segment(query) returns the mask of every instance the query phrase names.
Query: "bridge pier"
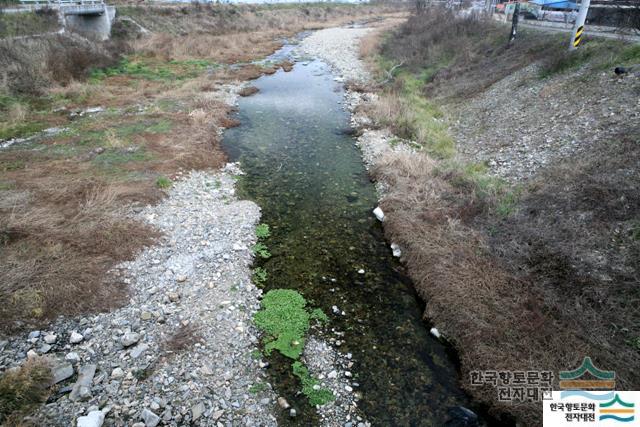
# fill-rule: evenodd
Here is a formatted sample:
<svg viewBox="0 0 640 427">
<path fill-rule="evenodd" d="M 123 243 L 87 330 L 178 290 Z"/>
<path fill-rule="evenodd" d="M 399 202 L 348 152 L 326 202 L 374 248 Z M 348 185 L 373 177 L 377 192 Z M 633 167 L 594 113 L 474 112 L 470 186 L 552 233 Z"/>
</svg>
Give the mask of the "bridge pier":
<svg viewBox="0 0 640 427">
<path fill-rule="evenodd" d="M 65 30 L 79 33 L 84 35 L 96 37 L 101 40 L 107 40 L 110 36 L 112 23 L 115 17 L 116 9 L 114 6 L 108 6 L 104 5 L 104 9 L 102 13 L 80 13 L 67 11 L 64 7 L 58 12 L 64 15 L 65 26 Z"/>
</svg>

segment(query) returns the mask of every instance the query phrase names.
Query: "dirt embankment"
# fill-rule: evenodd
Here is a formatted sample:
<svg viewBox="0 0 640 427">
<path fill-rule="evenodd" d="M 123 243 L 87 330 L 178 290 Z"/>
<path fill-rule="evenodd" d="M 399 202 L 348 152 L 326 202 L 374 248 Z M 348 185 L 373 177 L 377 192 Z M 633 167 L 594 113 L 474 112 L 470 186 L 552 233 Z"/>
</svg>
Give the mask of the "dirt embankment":
<svg viewBox="0 0 640 427">
<path fill-rule="evenodd" d="M 497 416 L 537 426 L 541 421 L 541 403 L 523 401 L 499 402 L 497 387 L 471 385 L 470 371 L 552 371 L 557 376 L 559 371 L 575 368 L 589 355 L 600 368 L 616 371 L 617 388 L 635 390 L 640 384 L 640 313 L 633 303 L 638 297 L 640 191 L 637 186 L 640 161 L 638 130 L 640 79 L 637 72 L 618 76 L 612 72 L 617 65 L 635 66 L 640 62 L 640 48 L 620 42 L 590 40 L 580 53 L 567 54 L 565 37 L 526 31 L 508 48 L 503 28 L 473 17 L 457 18 L 445 11 L 432 10 L 405 23 L 386 37 L 379 50 L 372 49 L 381 34 L 373 34 L 363 42 L 363 54 L 382 53 L 373 66 L 376 94 L 354 93 L 358 105 L 354 122 L 365 127 L 360 143 L 383 190 L 384 227 L 390 241 L 398 245 L 419 294 L 426 302 L 425 315 L 458 350 L 462 366 L 462 385 Z M 356 91 L 367 91 L 362 85 L 351 85 Z"/>
</svg>

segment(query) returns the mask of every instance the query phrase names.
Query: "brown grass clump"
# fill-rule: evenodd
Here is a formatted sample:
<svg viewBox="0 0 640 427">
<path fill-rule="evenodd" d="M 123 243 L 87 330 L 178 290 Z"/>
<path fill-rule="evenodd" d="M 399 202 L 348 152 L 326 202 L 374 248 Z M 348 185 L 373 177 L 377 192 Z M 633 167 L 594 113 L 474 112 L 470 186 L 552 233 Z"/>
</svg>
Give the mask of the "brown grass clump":
<svg viewBox="0 0 640 427">
<path fill-rule="evenodd" d="M 257 87 L 253 86 L 246 86 L 242 88 L 238 93 L 240 96 L 245 97 L 250 96 L 258 92 L 259 90 Z"/>
<path fill-rule="evenodd" d="M 33 407 L 44 402 L 48 395 L 48 389 L 52 378 L 49 364 L 45 358 L 36 357 L 28 360 L 20 367 L 8 370 L 0 376 L 0 422 L 3 425 L 20 425 L 20 418 L 26 414 Z"/>
</svg>

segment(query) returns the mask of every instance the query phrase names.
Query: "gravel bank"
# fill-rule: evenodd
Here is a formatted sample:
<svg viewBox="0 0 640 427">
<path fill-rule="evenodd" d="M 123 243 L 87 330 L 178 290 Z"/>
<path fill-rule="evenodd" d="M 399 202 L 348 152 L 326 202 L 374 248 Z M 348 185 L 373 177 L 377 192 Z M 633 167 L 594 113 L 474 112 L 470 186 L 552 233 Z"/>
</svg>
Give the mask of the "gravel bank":
<svg viewBox="0 0 640 427">
<path fill-rule="evenodd" d="M 134 216 L 155 227 L 164 234 L 156 245 L 145 249 L 132 261 L 116 266 L 114 274 L 131 288 L 131 303 L 113 312 L 76 319 L 61 319 L 45 330 L 32 332 L 0 343 L 0 371 L 19 366 L 26 358 L 44 355 L 52 360 L 56 384 L 51 399 L 34 416 L 35 425 L 60 426 L 113 426 L 200 425 L 205 426 L 248 425 L 275 426 L 276 397 L 268 382 L 265 367 L 258 354 L 258 332 L 252 325 L 252 317 L 259 307 L 260 290 L 251 283 L 252 245 L 255 241 L 254 228 L 260 217 L 259 207 L 254 202 L 237 200 L 234 187 L 236 178 L 241 172 L 235 164 L 229 164 L 220 172 L 193 172 L 177 180 L 161 204 L 145 208 Z M 220 93 L 220 99 L 232 100 L 228 93 Z"/>
<path fill-rule="evenodd" d="M 340 75 L 339 80 L 365 82 L 370 78 L 369 74 L 364 66 L 363 62 L 359 60 L 358 49 L 360 38 L 367 34 L 372 29 L 366 28 L 330 28 L 315 32 L 303 40 L 299 47 L 300 51 L 305 54 L 319 58 L 328 63 L 336 73 Z"/>
</svg>

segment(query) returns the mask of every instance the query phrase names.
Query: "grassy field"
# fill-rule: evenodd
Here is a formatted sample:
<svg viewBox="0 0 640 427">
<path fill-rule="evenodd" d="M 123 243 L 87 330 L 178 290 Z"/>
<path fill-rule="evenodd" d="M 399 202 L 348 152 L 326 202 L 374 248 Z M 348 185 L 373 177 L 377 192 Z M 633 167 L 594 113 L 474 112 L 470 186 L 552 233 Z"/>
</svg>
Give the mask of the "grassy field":
<svg viewBox="0 0 640 427">
<path fill-rule="evenodd" d="M 613 41 L 590 41 L 578 54 L 566 53 L 566 37 L 523 31 L 513 46 L 508 46 L 506 29 L 474 17 L 456 18 L 448 12 L 435 9 L 413 18 L 393 33 L 371 35 L 362 45 L 362 54 L 378 74 L 380 101 L 363 107 L 379 126 L 389 126 L 398 137 L 408 139 L 418 154 L 399 152 L 388 154 L 378 162 L 373 175 L 390 186 L 381 205 L 385 213 L 385 230 L 390 240 L 400 245 L 413 282 L 426 304 L 425 314 L 458 350 L 462 365 L 462 385 L 475 397 L 488 405 L 496 416 L 538 426 L 541 421 L 539 402 L 498 403 L 494 387 L 472 387 L 468 377 L 472 370 L 564 370 L 578 365 L 584 356 L 591 356 L 598 366 L 616 371 L 619 385 L 632 390 L 640 384 L 640 377 L 634 367 L 640 363 L 640 312 L 630 302 L 638 299 L 637 285 L 640 248 L 637 229 L 640 212 L 640 196 L 633 183 L 637 182 L 639 159 L 637 122 L 614 123 L 619 128 L 615 137 L 596 140 L 587 154 L 551 163 L 530 179 L 515 185 L 488 173 L 487 163 L 472 161 L 459 153 L 451 130 L 453 117 L 463 121 L 473 117 L 457 117 L 455 113 L 472 100 L 482 97 L 493 85 L 502 81 L 535 65 L 538 73 L 520 80 L 522 91 L 538 81 L 549 103 L 557 102 L 562 89 L 586 88 L 584 95 L 598 93 L 598 101 L 615 108 L 615 90 L 610 90 L 610 100 L 599 93 L 603 73 L 612 73 L 614 66 L 640 64 L 639 46 Z M 505 147 L 527 129 L 524 121 L 514 126 L 511 136 L 502 136 Z M 592 127 L 604 126 L 611 116 L 602 113 Z M 522 116 L 528 113 L 527 103 L 517 105 Z M 478 127 L 478 141 L 487 133 Z"/>
</svg>

